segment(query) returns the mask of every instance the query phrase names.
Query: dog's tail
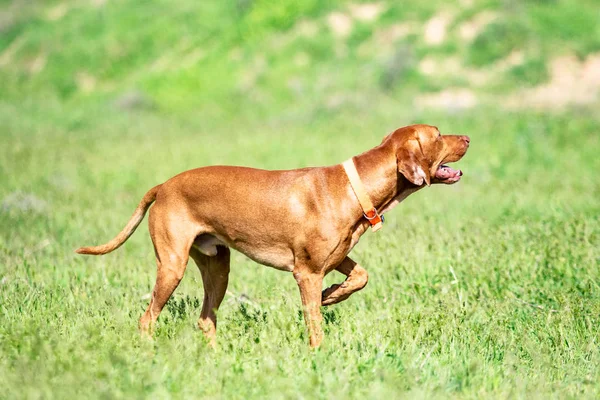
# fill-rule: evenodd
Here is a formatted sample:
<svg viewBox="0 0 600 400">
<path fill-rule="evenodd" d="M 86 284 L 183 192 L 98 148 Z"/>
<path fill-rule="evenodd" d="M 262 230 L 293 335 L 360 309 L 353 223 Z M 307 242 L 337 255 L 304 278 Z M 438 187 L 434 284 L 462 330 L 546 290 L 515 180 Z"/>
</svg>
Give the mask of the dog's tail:
<svg viewBox="0 0 600 400">
<path fill-rule="evenodd" d="M 161 185 L 157 185 L 151 189 L 145 194 L 126 226 L 117 236 L 107 243 L 99 246 L 84 247 L 78 248 L 75 252 L 80 254 L 99 255 L 106 254 L 113 251 L 121 246 L 134 232 L 143 219 L 147 210 L 151 204 L 155 201 L 157 192 Z"/>
</svg>

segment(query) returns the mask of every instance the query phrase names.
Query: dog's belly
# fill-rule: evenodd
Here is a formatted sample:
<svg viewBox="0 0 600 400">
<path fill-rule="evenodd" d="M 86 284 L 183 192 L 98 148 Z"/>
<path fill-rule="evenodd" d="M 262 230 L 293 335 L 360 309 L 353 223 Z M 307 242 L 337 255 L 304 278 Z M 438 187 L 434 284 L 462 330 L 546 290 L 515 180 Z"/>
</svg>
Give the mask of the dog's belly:
<svg viewBox="0 0 600 400">
<path fill-rule="evenodd" d="M 256 262 L 268 266 L 285 271 L 292 271 L 294 267 L 294 258 L 292 249 L 280 247 L 263 245 L 255 243 L 235 242 L 208 234 L 202 234 L 195 239 L 193 246 L 195 248 L 203 254 L 211 257 L 217 255 L 217 246 L 221 245 L 230 247 L 242 253 Z"/>
<path fill-rule="evenodd" d="M 272 247 L 259 247 L 243 244 L 238 244 L 235 246 L 231 246 L 235 249 L 239 251 L 257 263 L 271 267 L 279 270 L 291 272 L 294 268 L 294 257 L 292 251 L 289 249 L 283 249 Z"/>
</svg>

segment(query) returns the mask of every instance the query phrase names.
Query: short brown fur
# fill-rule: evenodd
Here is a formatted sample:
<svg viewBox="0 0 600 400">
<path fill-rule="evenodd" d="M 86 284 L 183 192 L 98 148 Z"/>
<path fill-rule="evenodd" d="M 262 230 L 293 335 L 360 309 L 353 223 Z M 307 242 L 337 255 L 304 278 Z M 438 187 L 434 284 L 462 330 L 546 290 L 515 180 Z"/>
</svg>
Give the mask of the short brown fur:
<svg viewBox="0 0 600 400">
<path fill-rule="evenodd" d="M 347 256 L 369 225 L 340 164 L 332 166 L 280 171 L 272 171 L 230 166 L 213 166 L 186 171 L 147 192 L 127 225 L 119 235 L 105 245 L 77 249 L 80 254 L 106 254 L 121 246 L 139 225 L 150 205 L 149 228 L 157 260 L 157 278 L 150 303 L 139 324 L 142 331 L 150 333 L 162 309 L 182 278 L 190 255 L 200 269 L 205 293 L 199 326 L 213 344 L 216 331 L 216 312 L 226 292 L 229 272 L 230 248 L 236 249 L 259 263 L 292 272 L 298 284 L 311 345 L 317 347 L 323 339 L 320 307 L 338 303 L 365 286 L 368 279 L 367 271 Z M 398 129 L 385 137 L 380 145 L 353 158 L 360 177 L 375 206 L 382 213 L 387 212 L 411 194 L 432 183 L 454 183 L 434 176 L 442 163 L 458 161 L 466 152 L 470 141 L 467 136 L 441 135 L 436 127 L 425 125 L 414 125 Z M 322 291 L 322 278 L 334 269 L 347 276 L 346 281 Z"/>
</svg>

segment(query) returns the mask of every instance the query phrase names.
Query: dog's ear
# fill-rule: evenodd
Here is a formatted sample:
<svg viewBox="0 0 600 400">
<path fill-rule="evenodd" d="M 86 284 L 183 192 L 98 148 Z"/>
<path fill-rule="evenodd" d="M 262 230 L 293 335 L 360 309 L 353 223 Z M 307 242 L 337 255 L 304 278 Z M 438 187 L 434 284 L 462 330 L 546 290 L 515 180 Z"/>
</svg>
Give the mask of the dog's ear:
<svg viewBox="0 0 600 400">
<path fill-rule="evenodd" d="M 431 185 L 431 179 L 428 165 L 427 164 L 423 153 L 419 144 L 408 145 L 412 140 L 406 146 L 399 148 L 396 154 L 398 170 L 404 177 L 414 184 L 420 186 L 424 184 Z"/>
</svg>

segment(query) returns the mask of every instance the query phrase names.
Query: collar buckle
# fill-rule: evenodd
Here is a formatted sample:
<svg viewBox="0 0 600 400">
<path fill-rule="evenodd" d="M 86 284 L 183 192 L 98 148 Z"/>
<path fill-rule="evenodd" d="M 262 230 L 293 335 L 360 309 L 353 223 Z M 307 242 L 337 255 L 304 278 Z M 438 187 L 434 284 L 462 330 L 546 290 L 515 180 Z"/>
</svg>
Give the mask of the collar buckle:
<svg viewBox="0 0 600 400">
<path fill-rule="evenodd" d="M 368 220 L 371 225 L 373 232 L 375 232 L 380 229 L 385 221 L 384 216 L 379 214 L 376 208 L 374 206 L 373 209 L 369 211 L 363 213 L 364 217 Z"/>
</svg>

